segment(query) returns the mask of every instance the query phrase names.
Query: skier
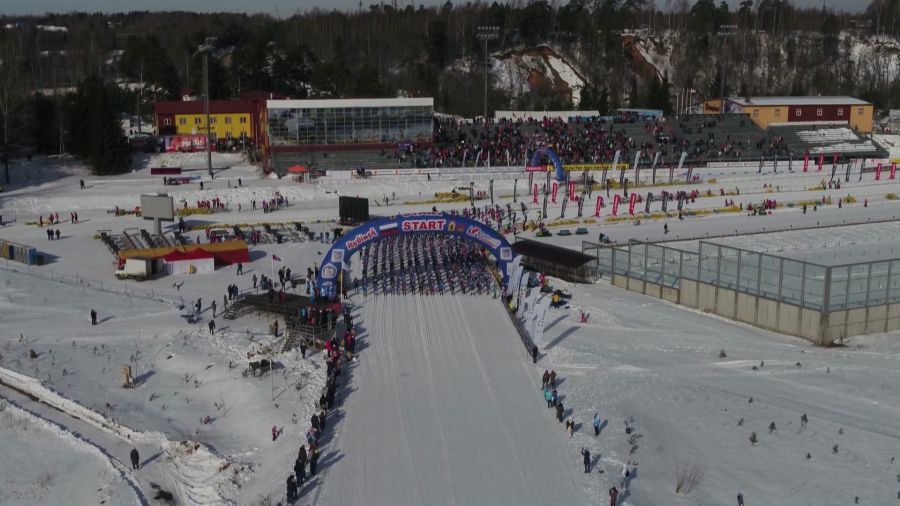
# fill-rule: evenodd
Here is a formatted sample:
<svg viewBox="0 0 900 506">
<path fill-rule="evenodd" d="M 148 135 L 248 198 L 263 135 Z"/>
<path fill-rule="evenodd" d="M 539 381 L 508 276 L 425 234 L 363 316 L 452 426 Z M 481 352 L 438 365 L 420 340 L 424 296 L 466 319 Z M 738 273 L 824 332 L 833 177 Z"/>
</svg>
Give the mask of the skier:
<svg viewBox="0 0 900 506">
<path fill-rule="evenodd" d="M 57 228 L 55 232 L 55 236 L 56 240 L 59 240 L 60 238 L 60 230 Z"/>
<path fill-rule="evenodd" d="M 213 317 L 217 316 L 216 315 L 216 313 L 217 305 L 215 300 L 213 300 L 210 305 L 212 312 Z"/>
<path fill-rule="evenodd" d="M 277 427 L 278 426 L 273 425 L 271 432 L 272 434 L 272 441 L 276 441 L 279 431 Z"/>
<path fill-rule="evenodd" d="M 254 273 L 252 277 L 253 288 L 255 289 L 257 286 L 257 277 L 255 273 Z"/>
<path fill-rule="evenodd" d="M 737 502 L 738 506 L 744 506 L 744 498 L 742 493 L 740 491 L 737 495 Z"/>
<path fill-rule="evenodd" d="M 621 490 L 627 490 L 629 483 L 631 474 L 628 468 L 628 463 L 624 463 L 621 473 L 621 477 L 620 486 Z"/>
<path fill-rule="evenodd" d="M 91 309 L 90 313 L 91 323 L 93 325 L 97 325 L 98 323 L 98 315 L 96 311 L 97 310 Z"/>
<path fill-rule="evenodd" d="M 610 506 L 617 506 L 618 502 L 618 496 L 619 492 L 615 486 L 613 486 L 609 491 L 610 502 Z"/>
<path fill-rule="evenodd" d="M 139 453 L 137 449 L 133 448 L 130 453 L 130 458 L 132 465 L 133 469 L 137 470 L 140 466 L 139 465 Z"/>
<path fill-rule="evenodd" d="M 667 223 L 665 223 L 664 226 L 664 235 L 667 235 L 668 233 L 669 228 Z"/>
<path fill-rule="evenodd" d="M 582 448 L 581 453 L 583 457 L 584 471 L 586 473 L 591 473 L 591 457 L 590 453 L 586 448 Z"/>
<path fill-rule="evenodd" d="M 555 370 L 551 370 L 550 375 L 550 386 L 553 388 L 557 387 L 556 386 L 556 380 L 557 374 L 556 376 Z"/>
<path fill-rule="evenodd" d="M 563 403 L 559 401 L 556 405 L 556 415 L 559 423 L 563 423 L 564 408 Z"/>
<path fill-rule="evenodd" d="M 292 502 L 296 499 L 297 491 L 297 485 L 294 478 L 294 475 L 289 475 L 287 479 L 287 501 Z"/>
<path fill-rule="evenodd" d="M 237 265 L 237 275 L 242 275 L 243 273 L 243 265 L 240 261 Z"/>
<path fill-rule="evenodd" d="M 208 325 L 210 335 L 215 333 L 215 324 L 214 320 L 211 319 Z"/>
<path fill-rule="evenodd" d="M 570 439 L 572 438 L 572 436 L 574 428 L 574 421 L 572 417 L 570 417 L 566 420 L 565 424 L 565 428 Z"/>
<path fill-rule="evenodd" d="M 808 418 L 806 414 L 804 412 L 801 417 L 801 428 L 806 428 L 806 426 L 808 422 Z"/>
<path fill-rule="evenodd" d="M 595 433 L 595 436 L 599 435 L 601 426 L 602 424 L 602 420 L 598 413 L 595 413 L 594 417 L 593 418 L 593 425 Z"/>
<path fill-rule="evenodd" d="M 551 391 L 550 390 L 548 385 L 547 387 L 545 387 L 543 391 L 544 393 L 544 397 L 547 403 L 548 408 L 552 407 L 553 400 Z"/>
</svg>

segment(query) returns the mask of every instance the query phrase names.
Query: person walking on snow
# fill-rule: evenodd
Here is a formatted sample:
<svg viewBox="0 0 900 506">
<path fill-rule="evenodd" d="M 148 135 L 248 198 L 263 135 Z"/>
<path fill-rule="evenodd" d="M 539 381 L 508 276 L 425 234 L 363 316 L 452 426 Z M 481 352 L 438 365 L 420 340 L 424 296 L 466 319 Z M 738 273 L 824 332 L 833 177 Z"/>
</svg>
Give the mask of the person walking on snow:
<svg viewBox="0 0 900 506">
<path fill-rule="evenodd" d="M 595 412 L 595 414 L 593 418 L 593 424 L 595 435 L 595 436 L 599 435 L 600 429 L 602 424 L 602 420 L 598 413 Z"/>
<path fill-rule="evenodd" d="M 568 438 L 571 439 L 572 438 L 574 427 L 574 421 L 572 417 L 569 417 L 566 421 L 565 426 L 566 432 L 567 430 Z"/>
<path fill-rule="evenodd" d="M 630 477 L 631 474 L 628 468 L 628 463 L 626 462 L 623 466 L 621 473 L 620 487 L 623 491 L 628 489 Z"/>
<path fill-rule="evenodd" d="M 737 502 L 738 506 L 744 506 L 744 499 L 743 494 L 739 492 L 737 495 Z"/>
<path fill-rule="evenodd" d="M 609 491 L 610 502 L 610 506 L 617 506 L 618 502 L 618 498 L 619 492 L 615 486 L 613 486 Z"/>
<path fill-rule="evenodd" d="M 294 478 L 294 475 L 289 475 L 287 479 L 287 501 L 291 502 L 295 501 L 297 494 L 297 485 Z"/>
<path fill-rule="evenodd" d="M 310 473 L 310 477 L 315 475 L 319 457 L 319 453 L 317 448 L 313 447 L 311 451 L 311 455 L 309 457 Z"/>
<path fill-rule="evenodd" d="M 556 387 L 556 382 L 557 374 L 556 376 L 555 370 L 551 370 L 550 375 L 550 386 L 555 389 Z"/>
<path fill-rule="evenodd" d="M 132 466 L 135 470 L 139 469 L 139 453 L 137 449 L 133 448 L 130 453 L 130 458 Z"/>
<path fill-rule="evenodd" d="M 215 300 L 213 300 L 210 305 L 210 306 L 212 310 L 212 316 L 215 317 L 216 315 L 216 313 L 217 305 Z"/>
<path fill-rule="evenodd" d="M 238 262 L 236 272 L 239 276 L 243 274 L 243 264 L 240 262 Z"/>
<path fill-rule="evenodd" d="M 93 325 L 97 325 L 98 323 L 98 315 L 96 311 L 97 310 L 91 309 L 90 313 L 91 323 Z"/>
<path fill-rule="evenodd" d="M 590 452 L 585 448 L 581 448 L 581 455 L 583 456 L 584 472 L 589 474 L 591 471 L 591 457 Z"/>
<path fill-rule="evenodd" d="M 545 370 L 542 376 L 542 389 L 546 388 L 549 382 L 550 378 L 549 371 Z"/>
<path fill-rule="evenodd" d="M 208 325 L 210 335 L 215 333 L 215 324 L 214 320 L 211 319 Z"/>
<path fill-rule="evenodd" d="M 558 398 L 558 393 L 557 391 L 554 387 L 551 391 L 551 397 L 552 405 L 555 406 L 557 405 L 559 399 Z"/>
<path fill-rule="evenodd" d="M 553 398 L 549 386 L 543 388 L 544 397 L 547 403 L 548 408 L 552 407 Z"/>
<path fill-rule="evenodd" d="M 564 408 L 563 403 L 559 401 L 556 405 L 556 415 L 559 423 L 563 423 Z"/>
<path fill-rule="evenodd" d="M 276 441 L 277 438 L 279 433 L 277 426 L 273 425 L 271 432 L 272 434 L 272 441 Z"/>
<path fill-rule="evenodd" d="M 303 484 L 305 480 L 305 450 L 303 453 L 304 459 L 302 460 L 298 457 L 295 461 L 294 467 L 294 471 L 298 488 L 302 488 Z"/>
</svg>

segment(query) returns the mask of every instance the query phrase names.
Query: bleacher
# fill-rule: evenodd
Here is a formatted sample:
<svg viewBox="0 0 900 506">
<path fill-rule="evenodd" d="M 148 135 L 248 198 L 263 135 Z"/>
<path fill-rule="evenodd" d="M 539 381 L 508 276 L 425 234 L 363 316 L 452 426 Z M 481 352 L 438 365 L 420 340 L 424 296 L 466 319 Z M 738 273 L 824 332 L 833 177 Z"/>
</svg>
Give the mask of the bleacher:
<svg viewBox="0 0 900 506">
<path fill-rule="evenodd" d="M 682 150 L 688 151 L 688 159 L 694 161 L 749 160 L 757 159 L 761 156 L 771 156 L 779 153 L 767 137 L 766 132 L 761 129 L 745 115 L 726 115 L 722 116 L 700 115 L 685 115 L 669 120 L 674 134 L 679 140 L 676 150 L 679 154 Z"/>
<path fill-rule="evenodd" d="M 869 139 L 860 136 L 849 127 L 831 127 L 825 128 L 807 125 L 801 126 L 787 126 L 769 127 L 770 134 L 784 137 L 784 142 L 794 153 L 827 154 L 836 154 L 849 156 L 873 156 L 881 154 L 883 150 Z"/>
</svg>

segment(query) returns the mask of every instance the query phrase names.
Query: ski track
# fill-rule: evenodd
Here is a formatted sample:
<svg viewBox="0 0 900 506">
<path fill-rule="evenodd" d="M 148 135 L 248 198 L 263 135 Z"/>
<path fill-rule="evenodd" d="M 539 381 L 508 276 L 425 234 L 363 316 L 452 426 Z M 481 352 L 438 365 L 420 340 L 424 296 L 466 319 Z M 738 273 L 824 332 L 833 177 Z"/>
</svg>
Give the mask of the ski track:
<svg viewBox="0 0 900 506">
<path fill-rule="evenodd" d="M 518 336 L 501 311 L 500 302 L 489 297 L 448 293 L 444 296 L 376 294 L 362 300 L 359 319 L 366 345 L 359 353 L 350 384 L 352 392 L 344 406 L 345 417 L 333 444 L 344 457 L 324 471 L 328 475 L 311 503 L 376 506 L 433 505 L 519 505 L 576 504 L 574 487 L 565 466 L 561 430 L 546 410 L 541 414 L 543 403 L 522 354 Z"/>
</svg>

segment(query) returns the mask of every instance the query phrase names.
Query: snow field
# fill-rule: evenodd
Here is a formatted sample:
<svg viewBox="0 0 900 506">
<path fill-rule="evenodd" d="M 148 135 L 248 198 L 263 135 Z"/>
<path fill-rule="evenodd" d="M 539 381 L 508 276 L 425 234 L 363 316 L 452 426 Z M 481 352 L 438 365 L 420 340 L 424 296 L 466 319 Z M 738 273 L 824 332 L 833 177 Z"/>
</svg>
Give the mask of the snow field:
<svg viewBox="0 0 900 506">
<path fill-rule="evenodd" d="M 0 475 L 0 504 L 41 504 L 45 505 L 84 504 L 139 505 L 141 501 L 121 473 L 99 449 L 66 429 L 44 420 L 0 398 L 0 445 L 7 460 Z"/>
</svg>

